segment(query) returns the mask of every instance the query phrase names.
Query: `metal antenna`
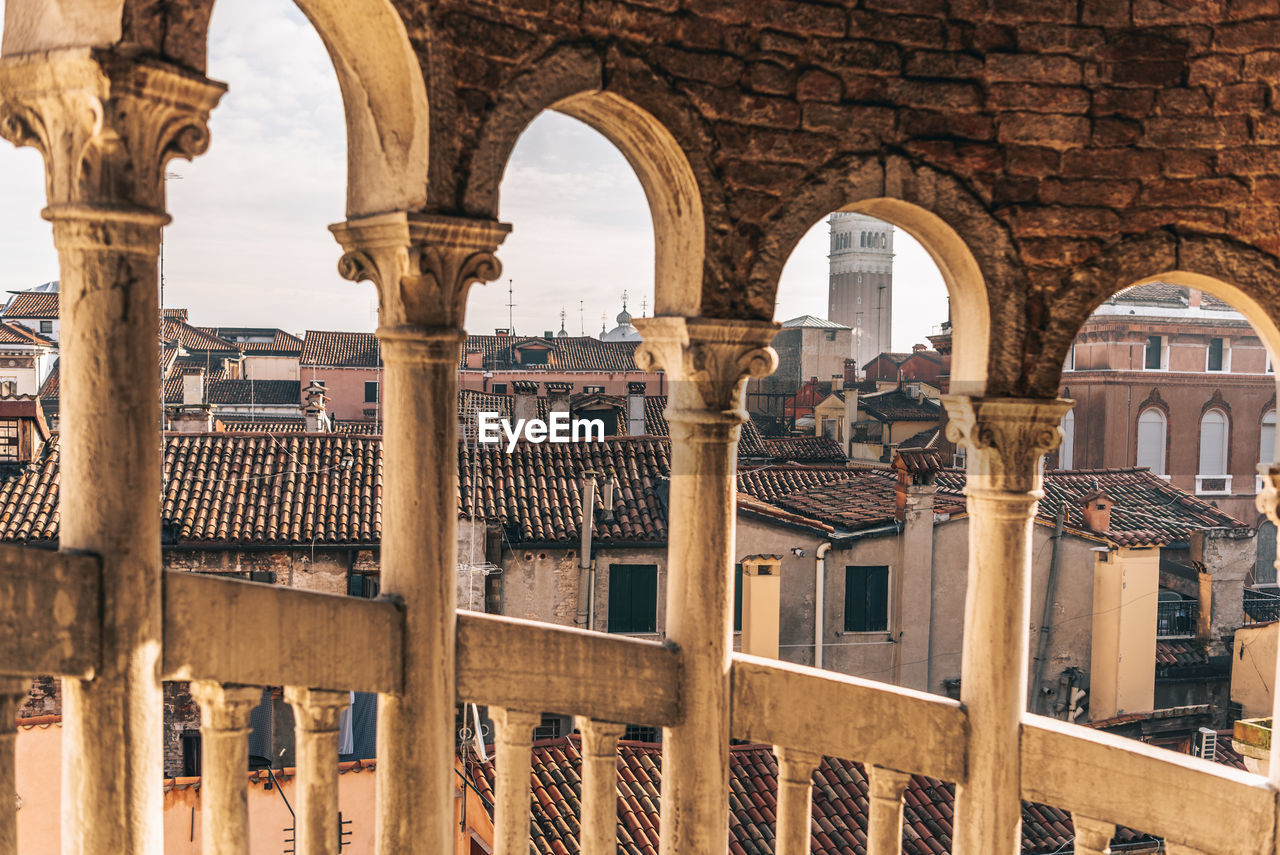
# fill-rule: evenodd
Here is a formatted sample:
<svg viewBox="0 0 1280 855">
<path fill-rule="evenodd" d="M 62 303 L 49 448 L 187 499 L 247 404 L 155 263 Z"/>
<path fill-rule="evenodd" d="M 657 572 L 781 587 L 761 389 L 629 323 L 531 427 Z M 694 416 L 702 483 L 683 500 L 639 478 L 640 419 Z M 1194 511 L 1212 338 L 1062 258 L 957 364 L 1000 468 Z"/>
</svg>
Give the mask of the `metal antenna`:
<svg viewBox="0 0 1280 855">
<path fill-rule="evenodd" d="M 579 300 L 580 318 L 580 335 L 585 337 L 584 303 L 584 300 Z"/>
<path fill-rule="evenodd" d="M 509 278 L 508 297 L 508 302 L 507 306 L 509 310 L 509 333 L 514 337 L 515 334 L 513 320 L 513 309 L 516 305 L 513 301 L 513 280 Z"/>
<path fill-rule="evenodd" d="M 642 297 L 642 317 L 647 317 L 647 297 Z"/>
</svg>

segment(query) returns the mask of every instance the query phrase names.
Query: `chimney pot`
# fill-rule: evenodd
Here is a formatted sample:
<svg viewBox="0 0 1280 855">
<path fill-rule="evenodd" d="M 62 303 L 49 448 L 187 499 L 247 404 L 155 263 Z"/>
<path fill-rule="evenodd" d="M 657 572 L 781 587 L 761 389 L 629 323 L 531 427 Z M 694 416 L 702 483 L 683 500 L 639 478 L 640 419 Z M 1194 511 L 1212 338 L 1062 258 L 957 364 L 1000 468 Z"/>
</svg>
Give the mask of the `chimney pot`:
<svg viewBox="0 0 1280 855">
<path fill-rule="evenodd" d="M 1096 488 L 1079 499 L 1082 515 L 1085 525 L 1089 530 L 1099 533 L 1108 533 L 1110 529 L 1110 513 L 1114 502 L 1102 489 Z"/>
</svg>

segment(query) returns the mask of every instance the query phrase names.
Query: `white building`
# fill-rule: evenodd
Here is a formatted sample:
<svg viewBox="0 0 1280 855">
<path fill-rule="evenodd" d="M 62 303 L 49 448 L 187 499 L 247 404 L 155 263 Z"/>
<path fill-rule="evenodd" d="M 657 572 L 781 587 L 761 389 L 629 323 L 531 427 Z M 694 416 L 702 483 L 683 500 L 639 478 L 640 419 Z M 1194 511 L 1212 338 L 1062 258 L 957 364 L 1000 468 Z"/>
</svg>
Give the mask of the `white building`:
<svg viewBox="0 0 1280 855">
<path fill-rule="evenodd" d="M 858 213 L 833 213 L 830 218 L 829 319 L 852 329 L 852 355 L 861 371 L 867 363 L 880 353 L 891 349 L 893 236 L 895 227 L 882 221 Z"/>
</svg>

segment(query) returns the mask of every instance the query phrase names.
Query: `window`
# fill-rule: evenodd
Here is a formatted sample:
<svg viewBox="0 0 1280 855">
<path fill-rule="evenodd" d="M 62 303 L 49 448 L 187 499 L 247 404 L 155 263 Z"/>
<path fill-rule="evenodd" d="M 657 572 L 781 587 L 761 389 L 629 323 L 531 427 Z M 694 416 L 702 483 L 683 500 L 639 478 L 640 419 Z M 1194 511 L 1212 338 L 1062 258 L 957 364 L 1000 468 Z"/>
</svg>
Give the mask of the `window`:
<svg viewBox="0 0 1280 855">
<path fill-rule="evenodd" d="M 889 567 L 884 565 L 872 566 L 846 566 L 846 584 L 844 610 L 844 629 L 848 632 L 886 632 L 888 628 L 888 585 Z"/>
<path fill-rule="evenodd" d="M 834 342 L 836 339 L 836 330 L 828 330 L 824 332 L 825 341 L 830 342 Z"/>
<path fill-rule="evenodd" d="M 491 388 L 492 393 L 496 395 L 507 395 L 507 383 L 494 383 Z"/>
<path fill-rule="evenodd" d="M 520 363 L 524 365 L 544 365 L 548 364 L 549 358 L 549 351 L 539 348 L 529 348 L 524 350 L 520 351 Z"/>
<path fill-rule="evenodd" d="M 48 334 L 53 332 L 53 322 L 49 320 L 41 320 L 39 332 L 43 334 Z"/>
<path fill-rule="evenodd" d="M 584 385 L 583 390 L 583 394 L 603 394 L 606 388 L 602 385 Z"/>
<path fill-rule="evenodd" d="M 1275 565 L 1276 555 L 1276 526 L 1263 516 L 1258 524 L 1256 539 L 1255 585 L 1275 585 L 1277 581 L 1277 574 Z"/>
<path fill-rule="evenodd" d="M 1071 371 L 1075 370 L 1076 360 L 1076 345 L 1074 342 L 1070 348 L 1066 362 L 1064 366 L 1064 370 Z"/>
<path fill-rule="evenodd" d="M 1224 339 L 1216 337 L 1210 339 L 1207 352 L 1207 359 L 1206 370 L 1212 372 L 1220 372 L 1224 370 Z"/>
<path fill-rule="evenodd" d="M 742 629 L 742 615 L 743 607 L 742 584 L 742 563 L 736 563 L 734 573 L 734 597 L 733 630 L 739 633 Z"/>
<path fill-rule="evenodd" d="M 17 419 L 0 419 L 0 461 L 16 461 L 18 457 L 18 436 L 19 428 Z"/>
<path fill-rule="evenodd" d="M 1154 408 L 1148 408 L 1142 412 L 1138 420 L 1136 466 L 1149 468 L 1152 473 L 1161 476 L 1165 475 L 1166 418 L 1163 412 Z"/>
<path fill-rule="evenodd" d="M 1059 456 L 1058 469 L 1074 469 L 1074 410 L 1069 410 L 1064 416 L 1062 422 L 1063 439 L 1059 449 Z"/>
<path fill-rule="evenodd" d="M 561 737 L 563 718 L 559 715 L 543 713 L 541 717 L 540 723 L 534 730 L 532 739 L 536 740 L 554 739 Z"/>
<path fill-rule="evenodd" d="M 201 744 L 200 731 L 196 729 L 183 730 L 180 739 L 183 775 L 185 777 L 199 777 L 201 773 Z"/>
<path fill-rule="evenodd" d="M 364 383 L 364 401 L 367 403 L 376 403 L 378 400 L 378 387 L 379 385 L 377 381 L 368 381 Z"/>
<path fill-rule="evenodd" d="M 366 599 L 375 599 L 380 593 L 380 576 L 353 572 L 348 576 L 348 595 Z"/>
<path fill-rule="evenodd" d="M 614 564 L 610 566 L 609 575 L 608 610 L 608 631 L 612 633 L 656 633 L 657 591 L 657 566 L 653 565 Z"/>
<path fill-rule="evenodd" d="M 1164 354 L 1164 336 L 1153 335 L 1148 337 L 1145 352 L 1144 368 L 1147 370 L 1161 370 L 1165 367 Z"/>
<path fill-rule="evenodd" d="M 1228 422 L 1225 412 L 1218 409 L 1210 409 L 1202 416 L 1200 430 L 1200 450 L 1198 474 L 1202 476 L 1226 476 L 1227 462 Z"/>
</svg>

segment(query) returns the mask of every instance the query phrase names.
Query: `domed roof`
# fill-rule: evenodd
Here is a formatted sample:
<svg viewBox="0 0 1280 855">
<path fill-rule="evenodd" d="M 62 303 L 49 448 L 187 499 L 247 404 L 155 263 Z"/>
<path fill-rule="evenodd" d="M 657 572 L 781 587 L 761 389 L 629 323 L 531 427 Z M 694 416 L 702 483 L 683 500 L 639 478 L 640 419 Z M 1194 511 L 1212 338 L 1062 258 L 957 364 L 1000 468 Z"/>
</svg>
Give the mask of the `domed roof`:
<svg viewBox="0 0 1280 855">
<path fill-rule="evenodd" d="M 626 311 L 625 304 L 623 309 L 616 317 L 617 326 L 632 326 L 632 316 Z"/>
</svg>

